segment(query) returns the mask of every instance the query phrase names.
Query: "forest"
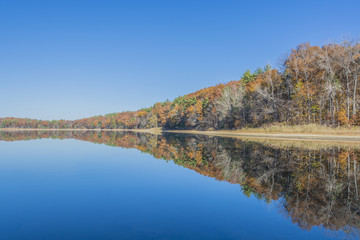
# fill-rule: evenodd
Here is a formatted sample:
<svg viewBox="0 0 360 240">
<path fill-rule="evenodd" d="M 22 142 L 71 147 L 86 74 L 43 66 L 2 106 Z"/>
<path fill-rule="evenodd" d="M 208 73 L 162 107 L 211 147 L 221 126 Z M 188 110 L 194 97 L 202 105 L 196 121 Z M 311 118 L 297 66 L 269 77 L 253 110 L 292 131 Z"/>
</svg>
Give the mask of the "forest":
<svg viewBox="0 0 360 240">
<path fill-rule="evenodd" d="M 248 197 L 252 196 L 268 204 L 275 201 L 279 202 L 278 206 L 285 215 L 301 228 L 308 230 L 315 226 L 321 226 L 326 229 L 333 230 L 342 230 L 349 234 L 354 234 L 359 238 L 360 218 L 360 195 L 359 191 L 360 179 L 360 151 L 358 146 L 353 147 L 341 144 L 318 146 L 313 142 L 308 146 L 296 145 L 292 142 L 280 141 L 263 142 L 259 139 L 238 139 L 182 134 L 168 134 L 157 135 L 131 132 L 97 131 L 38 131 L 0 131 L 0 141 L 15 141 L 45 138 L 66 139 L 74 139 L 130 149 L 135 149 L 166 161 L 172 161 L 176 164 L 217 180 L 239 185 L 244 195 Z"/>
<path fill-rule="evenodd" d="M 137 111 L 129 111 L 91 117 L 72 121 L 66 120 L 59 120 L 47 121 L 23 118 L 0 118 L 0 128 L 57 128 L 70 129 L 74 128 L 87 129 L 142 129 L 151 128 L 174 129 L 191 129 L 204 130 L 254 128 L 273 124 L 294 125 L 315 124 L 331 126 L 353 126 L 360 125 L 360 95 L 359 91 L 360 65 L 360 43 L 352 41 L 344 41 L 340 43 L 332 43 L 321 46 L 313 46 L 308 43 L 302 44 L 293 49 L 287 56 L 283 58 L 278 69 L 267 66 L 260 68 L 253 72 L 247 71 L 237 80 L 207 88 L 177 98 L 172 101 L 159 102 L 148 108 L 141 109 Z"/>
</svg>

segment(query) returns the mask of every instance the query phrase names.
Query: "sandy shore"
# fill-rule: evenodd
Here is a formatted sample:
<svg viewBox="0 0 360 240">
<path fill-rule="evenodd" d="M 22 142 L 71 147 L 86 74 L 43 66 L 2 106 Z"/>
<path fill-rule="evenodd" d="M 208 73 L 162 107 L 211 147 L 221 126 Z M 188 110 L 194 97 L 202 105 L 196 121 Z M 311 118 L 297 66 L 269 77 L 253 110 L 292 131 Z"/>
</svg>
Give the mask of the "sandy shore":
<svg viewBox="0 0 360 240">
<path fill-rule="evenodd" d="M 165 131 L 159 129 L 55 129 L 49 129 L 31 128 L 23 128 L 25 129 L 19 128 L 0 128 L 0 131 L 117 131 L 124 132 L 122 131 L 140 132 L 149 133 L 160 134 Z"/>
<path fill-rule="evenodd" d="M 340 135 L 313 134 L 286 133 L 254 133 L 235 131 L 204 131 L 182 130 L 167 130 L 163 132 L 177 133 L 188 134 L 196 134 L 214 136 L 228 137 L 237 138 L 259 138 L 266 139 L 289 140 L 312 141 L 319 141 L 324 142 L 322 141 L 343 142 L 351 142 L 360 144 L 360 136 Z"/>
<path fill-rule="evenodd" d="M 159 128 L 147 129 L 30 129 L 8 128 L 0 128 L 0 131 L 123 131 L 138 132 L 155 134 L 170 133 L 187 134 L 198 135 L 219 136 L 223 137 L 244 138 L 255 138 L 278 139 L 296 140 L 307 141 L 325 141 L 348 142 L 358 142 L 360 145 L 360 135 L 348 135 L 336 133 L 336 135 L 330 134 L 311 134 L 289 133 L 262 133 L 244 132 L 240 130 L 234 131 L 228 130 L 208 131 L 186 130 L 163 130 Z"/>
</svg>

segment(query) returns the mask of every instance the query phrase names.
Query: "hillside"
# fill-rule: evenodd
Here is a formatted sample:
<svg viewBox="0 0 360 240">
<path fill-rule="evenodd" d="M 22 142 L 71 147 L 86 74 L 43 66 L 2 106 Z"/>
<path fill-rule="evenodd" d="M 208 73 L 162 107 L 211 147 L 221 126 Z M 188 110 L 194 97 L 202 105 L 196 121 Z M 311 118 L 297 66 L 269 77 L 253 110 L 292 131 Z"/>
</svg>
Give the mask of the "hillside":
<svg viewBox="0 0 360 240">
<path fill-rule="evenodd" d="M 109 114 L 104 116 L 98 116 L 71 121 L 64 120 L 48 121 L 18 118 L 0 118 L 0 128 L 52 128 L 127 129 L 159 128 L 170 129 L 197 129 L 201 130 L 216 129 L 240 129 L 244 127 L 259 127 L 264 125 L 275 124 L 295 125 L 302 124 L 315 124 L 335 126 L 342 125 L 360 125 L 360 115 L 359 110 L 360 98 L 359 93 L 360 63 L 360 44 L 345 41 L 339 44 L 334 43 L 321 46 L 312 46 L 308 43 L 297 46 L 282 63 L 281 69 L 274 69 L 269 66 L 258 69 L 254 72 L 246 71 L 239 80 L 202 89 L 196 92 L 177 98 L 173 101 L 168 101 L 157 103 L 150 107 L 136 111 Z"/>
</svg>

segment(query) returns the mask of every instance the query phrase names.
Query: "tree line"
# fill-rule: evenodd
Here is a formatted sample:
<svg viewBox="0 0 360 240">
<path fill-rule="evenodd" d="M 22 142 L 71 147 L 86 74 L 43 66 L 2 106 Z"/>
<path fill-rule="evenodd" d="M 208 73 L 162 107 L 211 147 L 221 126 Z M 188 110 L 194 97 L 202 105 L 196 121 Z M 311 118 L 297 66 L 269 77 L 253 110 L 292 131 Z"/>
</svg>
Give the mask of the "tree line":
<svg viewBox="0 0 360 240">
<path fill-rule="evenodd" d="M 86 118 L 73 121 L 60 120 L 56 121 L 46 121 L 30 119 L 12 118 L 0 118 L 0 128 L 76 128 L 99 129 L 134 129 L 153 128 L 176 129 L 197 129 L 201 130 L 216 129 L 239 129 L 245 127 L 256 127 L 277 123 L 291 125 L 312 123 L 332 126 L 345 125 L 360 125 L 360 113 L 359 109 L 360 101 L 359 91 L 360 61 L 360 44 L 352 41 L 344 41 L 340 43 L 332 43 L 321 46 L 313 46 L 308 43 L 302 44 L 291 50 L 288 56 L 283 59 L 279 69 L 266 66 L 253 72 L 247 70 L 239 80 L 202 89 L 196 92 L 176 98 L 175 100 L 156 103 L 153 106 L 136 111 L 130 111 Z"/>
</svg>

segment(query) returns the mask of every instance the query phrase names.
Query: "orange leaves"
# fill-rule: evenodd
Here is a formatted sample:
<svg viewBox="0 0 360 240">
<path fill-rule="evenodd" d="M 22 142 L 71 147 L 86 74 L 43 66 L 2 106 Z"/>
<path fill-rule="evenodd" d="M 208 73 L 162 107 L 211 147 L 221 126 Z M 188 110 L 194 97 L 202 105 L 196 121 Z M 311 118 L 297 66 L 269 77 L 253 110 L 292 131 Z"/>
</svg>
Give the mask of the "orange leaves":
<svg viewBox="0 0 360 240">
<path fill-rule="evenodd" d="M 251 92 L 253 92 L 262 87 L 263 88 L 273 87 L 278 85 L 281 84 L 281 80 L 282 81 L 280 73 L 275 69 L 271 69 L 257 76 L 256 77 L 253 81 L 251 81 L 246 85 L 246 89 Z"/>
<path fill-rule="evenodd" d="M 195 107 L 192 105 L 186 109 L 186 116 L 189 117 L 190 117 L 191 114 L 195 113 Z"/>
<path fill-rule="evenodd" d="M 320 47 L 311 45 L 307 43 L 300 45 L 291 51 L 290 55 L 283 61 L 281 72 L 268 66 L 258 69 L 253 72 L 247 71 L 243 74 L 240 80 L 205 88 L 177 98 L 172 102 L 168 101 L 155 103 L 153 106 L 136 111 L 130 111 L 86 118 L 73 121 L 46 121 L 10 118 L 0 119 L 0 127 L 5 128 L 104 128 L 145 128 L 162 127 L 166 128 L 217 129 L 223 128 L 234 129 L 239 129 L 243 127 L 253 127 L 280 122 L 286 124 L 325 124 L 335 126 L 340 125 L 360 125 L 360 76 L 359 71 L 360 43 L 346 41 L 340 44 L 328 44 Z"/>
<path fill-rule="evenodd" d="M 250 93 L 254 92 L 255 91 L 260 87 L 261 83 L 264 80 L 260 77 L 257 77 L 255 80 L 250 82 L 246 84 L 246 90 Z"/>
<path fill-rule="evenodd" d="M 347 117 L 346 110 L 343 108 L 342 107 L 337 116 L 337 118 L 338 122 L 342 125 L 350 124 L 349 123 L 349 119 Z"/>
<path fill-rule="evenodd" d="M 147 116 L 148 113 L 145 111 L 140 111 L 137 113 L 137 117 L 143 117 Z"/>
<path fill-rule="evenodd" d="M 196 104 L 195 105 L 195 110 L 198 117 L 199 122 L 200 121 L 203 120 L 203 102 L 199 100 L 198 100 Z"/>
</svg>

